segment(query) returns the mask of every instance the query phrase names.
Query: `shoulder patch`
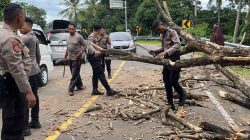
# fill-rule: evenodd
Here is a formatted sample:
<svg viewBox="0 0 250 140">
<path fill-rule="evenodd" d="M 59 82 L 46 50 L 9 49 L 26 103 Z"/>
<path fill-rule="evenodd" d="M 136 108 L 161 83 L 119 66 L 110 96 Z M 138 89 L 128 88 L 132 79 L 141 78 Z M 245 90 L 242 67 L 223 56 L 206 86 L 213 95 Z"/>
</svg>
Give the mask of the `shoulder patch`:
<svg viewBox="0 0 250 140">
<path fill-rule="evenodd" d="M 14 38 L 12 41 L 13 52 L 14 51 L 16 53 L 20 53 L 21 51 L 21 43 L 19 42 L 20 41 Z"/>
</svg>

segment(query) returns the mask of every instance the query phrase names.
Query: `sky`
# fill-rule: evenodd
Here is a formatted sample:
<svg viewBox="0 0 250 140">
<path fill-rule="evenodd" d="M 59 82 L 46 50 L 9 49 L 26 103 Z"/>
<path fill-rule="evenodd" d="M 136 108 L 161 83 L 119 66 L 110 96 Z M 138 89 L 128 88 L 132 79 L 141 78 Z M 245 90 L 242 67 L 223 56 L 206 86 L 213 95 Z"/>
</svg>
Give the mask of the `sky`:
<svg viewBox="0 0 250 140">
<path fill-rule="evenodd" d="M 46 21 L 49 22 L 50 22 L 56 19 L 61 19 L 61 15 L 60 17 L 58 13 L 63 9 L 65 8 L 61 5 L 61 4 L 63 0 L 19 0 L 38 7 L 44 9 L 47 13 L 47 17 Z M 207 7 L 208 0 L 201 0 L 202 4 L 202 8 L 204 9 L 208 8 Z M 229 3 L 225 0 L 223 0 L 223 6 L 229 5 L 227 4 Z"/>
</svg>

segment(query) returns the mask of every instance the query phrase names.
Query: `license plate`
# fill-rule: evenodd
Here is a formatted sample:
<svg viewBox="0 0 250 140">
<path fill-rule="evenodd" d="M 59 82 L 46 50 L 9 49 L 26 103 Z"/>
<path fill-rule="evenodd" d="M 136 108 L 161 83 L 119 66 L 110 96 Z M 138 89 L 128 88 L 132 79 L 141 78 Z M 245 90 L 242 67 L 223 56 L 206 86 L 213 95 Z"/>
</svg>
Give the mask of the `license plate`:
<svg viewBox="0 0 250 140">
<path fill-rule="evenodd" d="M 66 47 L 55 47 L 55 51 L 61 51 L 65 52 L 66 51 Z"/>
</svg>

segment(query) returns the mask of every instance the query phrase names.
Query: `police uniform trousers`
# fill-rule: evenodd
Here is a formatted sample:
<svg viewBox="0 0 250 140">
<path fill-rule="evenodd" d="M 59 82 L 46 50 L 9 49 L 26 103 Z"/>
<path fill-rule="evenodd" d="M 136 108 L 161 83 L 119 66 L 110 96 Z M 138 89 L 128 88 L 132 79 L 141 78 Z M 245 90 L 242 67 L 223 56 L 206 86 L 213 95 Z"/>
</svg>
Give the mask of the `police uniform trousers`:
<svg viewBox="0 0 250 140">
<path fill-rule="evenodd" d="M 97 90 L 98 88 L 98 80 L 100 80 L 100 81 L 107 91 L 109 91 L 111 89 L 106 79 L 104 72 L 103 62 L 102 60 L 103 56 L 99 56 L 95 57 L 95 54 L 89 54 L 88 57 L 90 63 L 92 67 L 93 72 L 92 83 L 93 87 L 93 91 Z"/>
<path fill-rule="evenodd" d="M 25 97 L 26 97 L 24 93 L 20 93 L 20 92 L 15 81 L 9 73 L 8 73 L 3 76 L 3 77 L 1 85 L 1 96 L 2 116 L 2 123 L 1 140 L 23 140 L 24 138 L 23 134 L 24 120 L 24 110 L 26 102 L 27 102 Z"/>
<path fill-rule="evenodd" d="M 31 86 L 32 90 L 33 93 L 36 98 L 36 102 L 35 106 L 31 109 L 31 115 L 32 121 L 39 121 L 39 100 L 38 91 L 39 85 L 38 81 L 39 79 L 40 73 L 37 74 L 32 76 L 29 76 L 29 82 Z M 24 124 L 25 126 L 24 127 L 25 129 L 28 128 L 29 122 L 29 108 L 26 102 L 25 115 L 25 124 Z"/>
<path fill-rule="evenodd" d="M 105 60 L 105 56 L 106 57 L 110 55 L 103 55 L 102 58 L 102 64 L 105 72 L 105 65 L 108 73 L 109 74 L 111 74 L 111 60 Z"/>
<path fill-rule="evenodd" d="M 81 78 L 80 73 L 81 67 L 81 63 L 79 61 L 75 60 L 69 60 L 68 62 L 69 66 L 72 76 L 71 81 L 70 79 L 69 90 L 67 91 L 72 92 L 74 92 L 75 87 L 79 89 L 79 88 L 83 87 L 82 79 Z"/>
<path fill-rule="evenodd" d="M 180 73 L 181 69 L 170 69 L 166 66 L 163 66 L 163 79 L 167 96 L 167 100 L 169 105 L 173 105 L 173 88 L 179 95 L 179 106 L 183 106 L 185 103 L 186 95 L 183 90 L 183 89 L 178 82 L 180 77 Z M 164 58 L 169 59 L 174 62 L 181 59 L 180 58 L 179 52 L 175 52 L 170 56 Z"/>
</svg>

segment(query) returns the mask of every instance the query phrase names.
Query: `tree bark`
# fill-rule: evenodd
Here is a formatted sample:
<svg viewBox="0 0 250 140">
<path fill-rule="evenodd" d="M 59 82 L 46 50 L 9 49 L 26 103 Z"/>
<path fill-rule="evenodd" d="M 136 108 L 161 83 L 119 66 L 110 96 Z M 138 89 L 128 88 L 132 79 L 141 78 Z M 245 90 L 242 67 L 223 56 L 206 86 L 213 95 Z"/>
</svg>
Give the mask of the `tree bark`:
<svg viewBox="0 0 250 140">
<path fill-rule="evenodd" d="M 215 67 L 221 71 L 227 78 L 233 82 L 237 89 L 241 91 L 247 98 L 250 98 L 250 87 L 242 80 L 237 76 L 236 75 L 232 73 L 228 70 L 227 69 L 222 67 L 218 65 L 215 65 Z"/>
<path fill-rule="evenodd" d="M 250 99 L 249 99 L 245 97 L 238 96 L 234 94 L 230 93 L 225 93 L 225 97 L 221 97 L 224 99 L 228 100 L 244 107 L 250 109 Z"/>
<path fill-rule="evenodd" d="M 227 136 L 232 134 L 232 132 L 228 130 L 222 128 L 213 124 L 211 124 L 207 122 L 202 122 L 201 121 L 200 126 L 204 131 L 208 131 L 217 133 L 226 135 Z"/>
<path fill-rule="evenodd" d="M 167 0 L 163 0 L 163 6 L 166 13 L 170 20 L 172 21 L 172 20 L 169 10 L 167 3 Z"/>
<path fill-rule="evenodd" d="M 197 58 L 186 59 L 175 61 L 177 62 L 172 62 L 171 60 L 167 59 L 156 58 L 147 56 L 142 56 L 129 52 L 122 51 L 113 49 L 109 49 L 105 50 L 100 50 L 104 53 L 106 53 L 108 52 L 114 55 L 114 56 L 106 58 L 109 59 L 116 59 L 123 60 L 136 61 L 153 64 L 160 65 L 164 65 L 172 69 L 185 68 L 199 66 L 214 64 L 221 64 L 222 66 L 239 65 L 249 65 L 250 59 L 250 57 L 236 57 L 238 58 L 230 57 L 221 57 L 221 58 L 218 56 L 208 56 Z"/>
<path fill-rule="evenodd" d="M 155 0 L 155 4 L 158 9 L 159 9 L 160 13 L 163 17 L 166 22 L 168 23 L 172 23 L 174 25 L 176 24 L 172 22 L 171 17 L 170 18 L 162 8 L 160 2 L 159 4 L 159 0 Z M 169 15 L 170 15 L 170 14 L 169 13 Z"/>
</svg>

